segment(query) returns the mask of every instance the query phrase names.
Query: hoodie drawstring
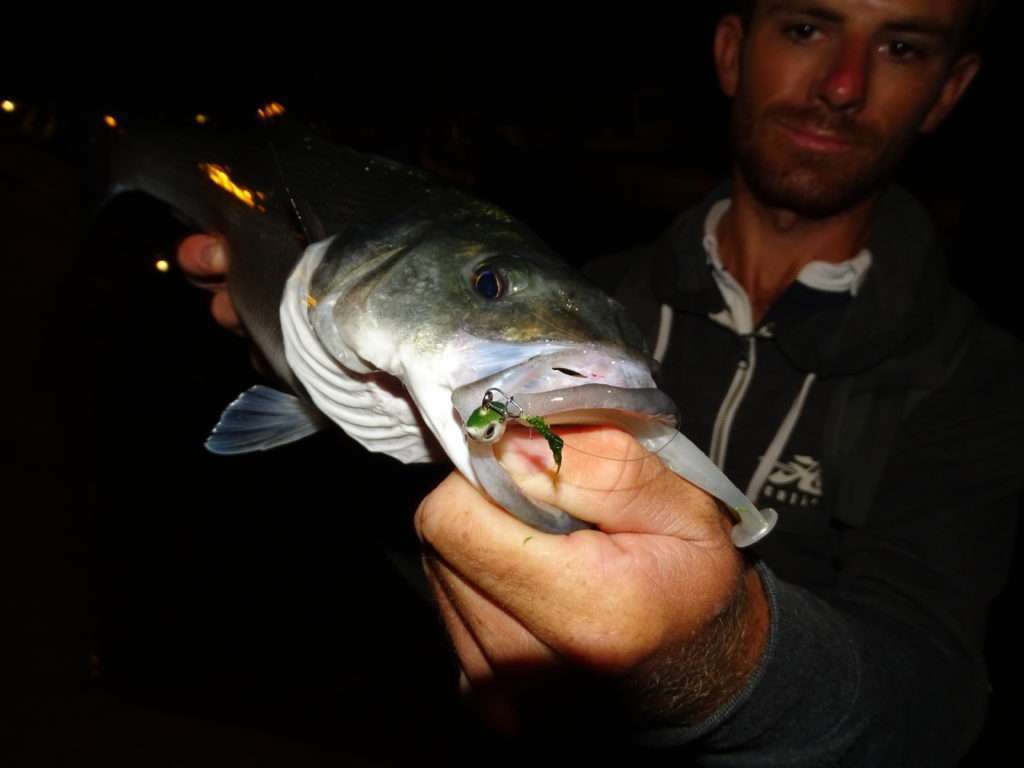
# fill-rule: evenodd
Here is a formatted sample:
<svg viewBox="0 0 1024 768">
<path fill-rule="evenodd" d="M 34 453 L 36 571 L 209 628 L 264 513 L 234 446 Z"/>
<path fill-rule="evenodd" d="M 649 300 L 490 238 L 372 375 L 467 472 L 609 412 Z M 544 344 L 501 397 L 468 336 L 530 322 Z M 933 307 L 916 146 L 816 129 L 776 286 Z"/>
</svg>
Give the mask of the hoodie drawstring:
<svg viewBox="0 0 1024 768">
<path fill-rule="evenodd" d="M 768 447 L 762 456 L 746 490 L 746 496 L 755 503 L 768 478 L 786 447 L 800 417 L 810 390 L 816 378 L 816 373 L 807 373 L 798 394 Z M 738 396 L 741 401 L 750 378 L 749 371 L 755 351 L 754 339 L 751 335 L 750 357 L 738 370 L 715 425 L 710 456 L 720 467 L 724 468 L 725 448 L 731 428 L 731 414 L 727 404 Z M 658 333 L 653 356 L 659 363 L 663 362 L 667 350 L 674 318 L 672 308 L 662 303 Z M 729 416 L 727 424 L 718 424 L 724 414 Z M 744 390 L 734 393 L 734 389 Z"/>
<path fill-rule="evenodd" d="M 816 378 L 816 374 L 812 372 L 805 377 L 803 384 L 797 397 L 779 427 L 773 439 L 765 452 L 762 456 L 747 488 L 746 495 L 755 503 L 770 473 L 774 468 L 777 462 L 790 438 L 803 409 L 808 394 L 812 385 Z"/>
<path fill-rule="evenodd" d="M 653 353 L 653 357 L 659 364 L 663 362 L 668 346 L 670 339 L 674 316 L 672 308 L 666 304 L 661 305 L 659 326 L 657 338 Z"/>
</svg>

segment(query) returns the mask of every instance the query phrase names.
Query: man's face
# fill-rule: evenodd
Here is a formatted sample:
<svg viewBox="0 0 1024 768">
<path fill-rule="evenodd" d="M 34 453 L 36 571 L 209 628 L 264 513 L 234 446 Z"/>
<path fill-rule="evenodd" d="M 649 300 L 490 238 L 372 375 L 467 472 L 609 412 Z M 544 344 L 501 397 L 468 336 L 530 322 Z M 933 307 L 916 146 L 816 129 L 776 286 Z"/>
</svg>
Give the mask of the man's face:
<svg viewBox="0 0 1024 768">
<path fill-rule="evenodd" d="M 865 199 L 877 191 L 919 131 L 933 130 L 953 106 L 977 69 L 976 58 L 953 60 L 958 35 L 970 5 L 964 0 L 759 0 L 747 29 L 740 30 L 731 75 L 720 54 L 717 59 L 724 89 L 733 97 L 732 131 L 737 162 L 744 180 L 761 203 L 810 216 L 831 216 Z M 720 24 L 715 54 L 729 51 L 720 47 L 723 30 Z"/>
</svg>

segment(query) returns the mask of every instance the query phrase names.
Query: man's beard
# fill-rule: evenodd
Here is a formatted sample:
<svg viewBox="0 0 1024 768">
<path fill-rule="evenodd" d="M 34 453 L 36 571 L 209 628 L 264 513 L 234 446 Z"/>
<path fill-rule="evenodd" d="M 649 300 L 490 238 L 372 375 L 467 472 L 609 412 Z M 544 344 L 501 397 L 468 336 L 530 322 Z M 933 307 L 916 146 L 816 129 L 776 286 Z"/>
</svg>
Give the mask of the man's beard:
<svg viewBox="0 0 1024 768">
<path fill-rule="evenodd" d="M 887 181 L 895 165 L 916 134 L 914 127 L 891 138 L 887 144 L 875 130 L 844 114 L 831 112 L 825 107 L 776 106 L 764 111 L 757 124 L 744 106 L 742 93 L 737 95 L 733 108 L 733 140 L 736 159 L 744 181 L 758 200 L 768 207 L 788 210 L 807 217 L 822 218 L 837 214 L 873 196 Z M 814 151 L 790 144 L 784 136 L 771 137 L 779 123 L 795 128 L 828 131 L 838 140 L 849 142 L 851 146 L 841 152 Z M 760 139 L 755 135 L 759 127 L 762 134 Z"/>
</svg>

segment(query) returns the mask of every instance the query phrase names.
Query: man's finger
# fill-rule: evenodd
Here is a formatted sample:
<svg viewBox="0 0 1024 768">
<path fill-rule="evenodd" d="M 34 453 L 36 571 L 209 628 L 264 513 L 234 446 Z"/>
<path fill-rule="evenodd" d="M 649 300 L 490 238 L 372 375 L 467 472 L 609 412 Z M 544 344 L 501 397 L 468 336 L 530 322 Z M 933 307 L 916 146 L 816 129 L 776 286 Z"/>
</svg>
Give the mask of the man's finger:
<svg viewBox="0 0 1024 768">
<path fill-rule="evenodd" d="M 241 321 L 236 311 L 230 296 L 226 290 L 221 290 L 216 292 L 211 302 L 211 313 L 217 323 L 223 327 L 239 335 L 244 335 Z"/>
<path fill-rule="evenodd" d="M 528 496 L 553 505 L 610 533 L 624 532 L 666 535 L 691 541 L 705 541 L 718 539 L 728 522 L 710 496 L 667 469 L 655 455 L 648 452 L 629 435 L 614 427 L 556 427 L 555 431 L 564 439 L 562 468 L 556 472 L 546 440 L 539 435 L 522 430 L 510 430 L 497 446 L 496 455 Z"/>
<path fill-rule="evenodd" d="M 528 633 L 560 655 L 592 663 L 604 669 L 624 669 L 654 652 L 671 617 L 655 616 L 648 608 L 651 596 L 661 594 L 661 590 L 695 590 L 688 609 L 697 612 L 706 611 L 706 604 L 722 600 L 721 590 L 706 588 L 700 575 L 708 560 L 737 558 L 724 533 L 722 545 L 697 546 L 674 536 L 621 533 L 609 536 L 597 531 L 580 530 L 567 536 L 546 534 L 533 530 L 487 500 L 458 473 L 453 473 L 425 501 L 416 515 L 418 532 L 452 571 L 525 627 Z"/>
<path fill-rule="evenodd" d="M 211 314 L 219 325 L 239 335 L 244 335 L 243 327 L 232 300 L 226 289 L 226 278 L 229 265 L 229 257 L 226 244 L 218 238 L 203 234 L 188 236 L 180 245 L 177 252 L 179 265 L 190 281 L 198 287 L 214 292 L 214 296 L 211 305 Z"/>
<path fill-rule="evenodd" d="M 440 613 L 446 626 L 467 683 L 467 692 L 472 683 L 488 682 L 495 676 L 488 660 L 476 639 L 469 630 L 466 622 L 457 610 L 446 585 L 438 574 L 436 560 L 424 558 L 423 567 Z"/>
<path fill-rule="evenodd" d="M 427 557 L 424 563 L 432 582 L 442 591 L 445 601 L 449 602 L 461 620 L 464 630 L 470 634 L 486 663 L 486 677 L 490 677 L 503 665 L 511 664 L 521 670 L 530 667 L 547 667 L 555 661 L 556 655 L 528 631 L 524 626 L 437 558 Z M 481 675 L 473 674 L 475 670 L 464 664 L 464 668 L 473 683 L 478 683 Z"/>
<path fill-rule="evenodd" d="M 203 287 L 212 289 L 223 285 L 229 266 L 229 259 L 226 246 L 220 239 L 209 235 L 200 234 L 186 237 L 179 246 L 177 254 L 179 265 L 192 281 Z"/>
</svg>

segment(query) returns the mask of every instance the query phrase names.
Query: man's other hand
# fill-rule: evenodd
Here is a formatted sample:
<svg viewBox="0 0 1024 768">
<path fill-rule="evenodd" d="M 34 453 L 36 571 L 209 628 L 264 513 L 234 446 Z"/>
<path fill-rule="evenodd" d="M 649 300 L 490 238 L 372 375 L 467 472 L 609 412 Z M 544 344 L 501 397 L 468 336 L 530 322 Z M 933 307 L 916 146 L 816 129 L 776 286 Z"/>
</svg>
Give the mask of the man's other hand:
<svg viewBox="0 0 1024 768">
<path fill-rule="evenodd" d="M 244 330 L 226 287 L 226 278 L 229 266 L 229 257 L 226 243 L 215 237 L 203 234 L 188 236 L 178 248 L 177 257 L 179 265 L 193 283 L 212 292 L 211 313 L 218 324 L 237 334 L 244 335 Z"/>
</svg>

